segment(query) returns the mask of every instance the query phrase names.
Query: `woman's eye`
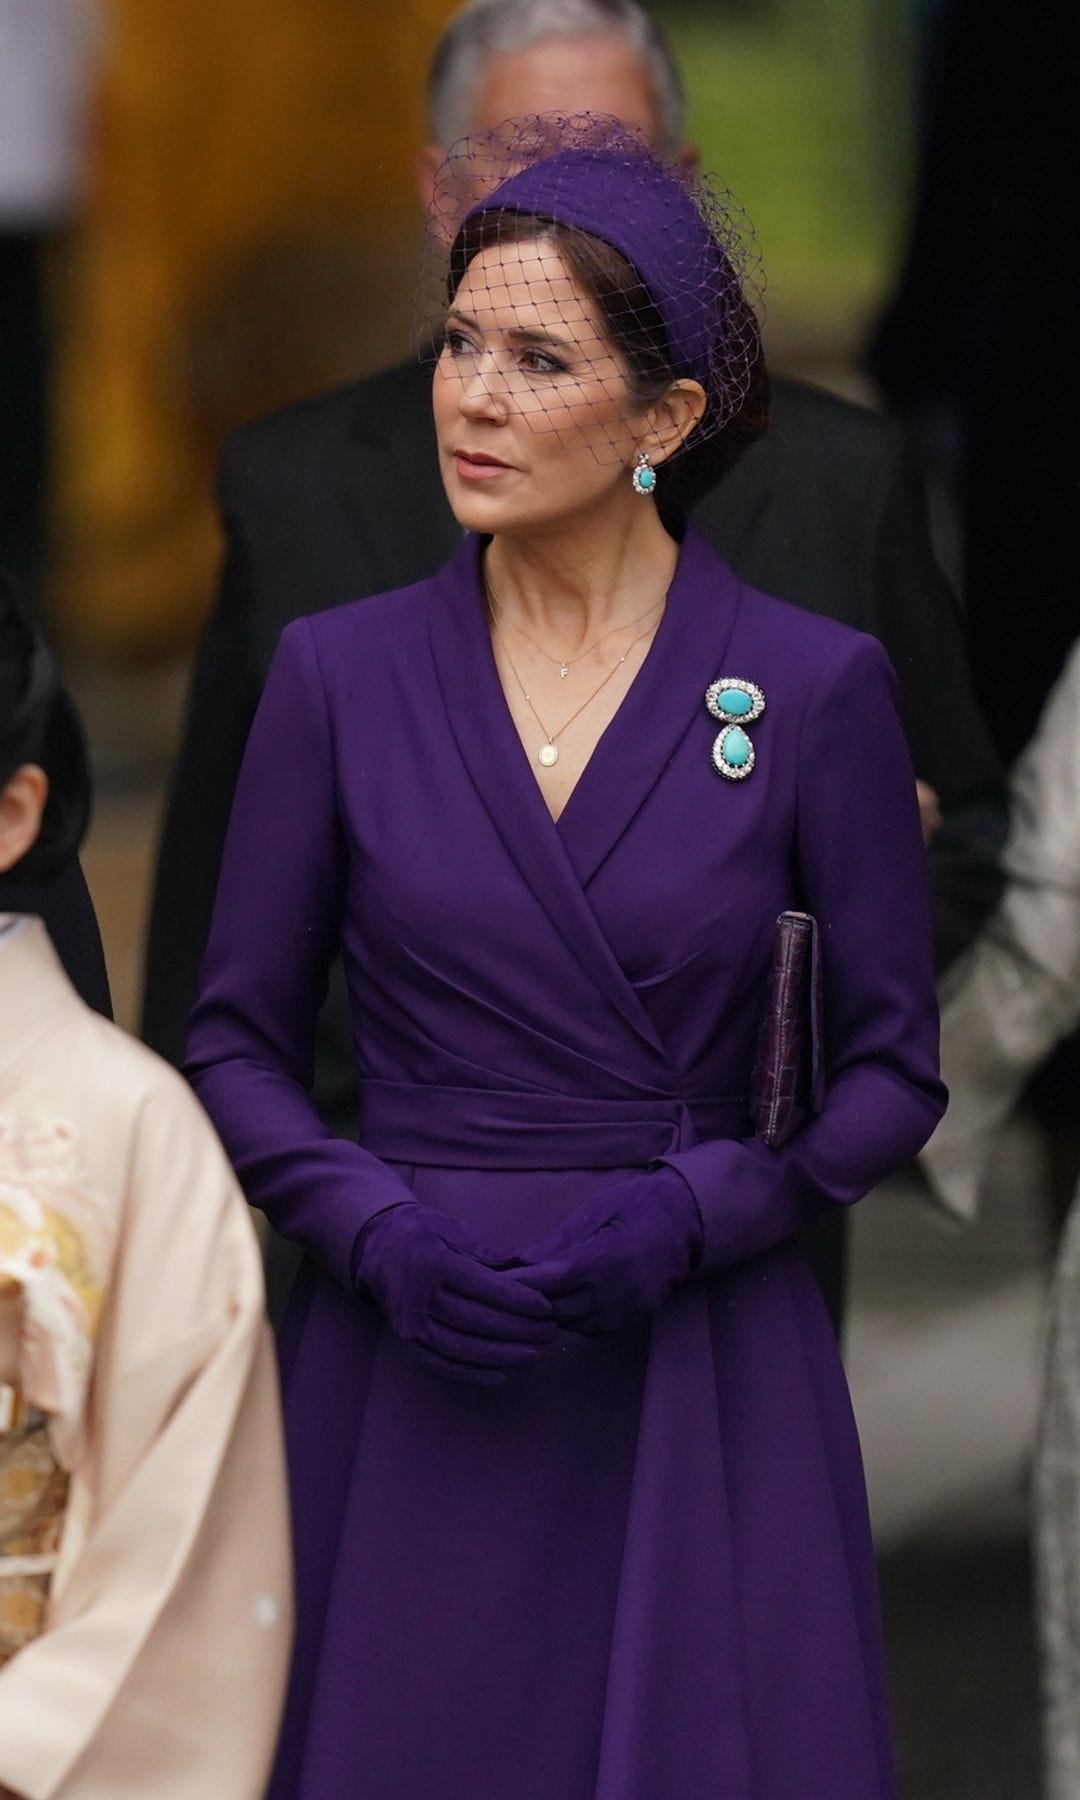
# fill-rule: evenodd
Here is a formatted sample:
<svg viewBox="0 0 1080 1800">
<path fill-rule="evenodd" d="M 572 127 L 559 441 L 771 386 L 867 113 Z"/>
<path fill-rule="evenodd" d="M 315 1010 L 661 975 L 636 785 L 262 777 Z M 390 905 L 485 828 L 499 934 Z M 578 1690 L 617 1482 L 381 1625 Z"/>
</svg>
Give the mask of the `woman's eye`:
<svg viewBox="0 0 1080 1800">
<path fill-rule="evenodd" d="M 541 351 L 533 349 L 524 352 L 522 358 L 522 365 L 529 373 L 560 373 L 565 372 L 565 364 L 555 357 Z"/>
<path fill-rule="evenodd" d="M 469 339 L 459 330 L 449 329 L 445 335 L 445 345 L 451 355 L 456 356 L 469 353 L 474 348 Z"/>
</svg>

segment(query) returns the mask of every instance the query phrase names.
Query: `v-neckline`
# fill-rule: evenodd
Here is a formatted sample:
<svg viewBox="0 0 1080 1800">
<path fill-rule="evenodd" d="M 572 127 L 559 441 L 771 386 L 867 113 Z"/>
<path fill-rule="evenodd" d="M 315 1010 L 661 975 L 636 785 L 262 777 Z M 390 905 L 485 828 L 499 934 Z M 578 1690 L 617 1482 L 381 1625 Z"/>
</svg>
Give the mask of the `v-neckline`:
<svg viewBox="0 0 1080 1800">
<path fill-rule="evenodd" d="M 549 811 L 513 719 L 498 672 L 485 615 L 480 565 L 481 539 L 470 535 L 432 586 L 428 629 L 435 672 L 448 726 L 476 792 L 504 844 L 554 927 L 638 1036 L 662 1051 L 653 1025 L 610 948 L 586 895 L 587 885 L 659 781 L 688 731 L 702 730 L 702 754 L 707 758 L 715 730 L 704 709 L 705 689 L 717 675 L 738 613 L 740 585 L 702 539 L 690 532 L 681 547 L 664 617 L 648 654 L 584 768 L 558 820 Z"/>
<path fill-rule="evenodd" d="M 659 646 L 668 620 L 670 596 L 675 583 L 679 565 L 678 557 L 665 596 L 664 609 L 646 653 L 617 707 L 597 738 L 576 779 L 558 815 L 552 813 L 547 803 L 539 774 L 518 730 L 499 670 L 491 631 L 487 621 L 487 609 L 481 560 L 487 540 L 479 537 L 476 541 L 476 570 L 480 596 L 482 634 L 487 644 L 493 686 L 505 712 L 510 731 L 549 822 L 561 833 L 563 825 L 609 734 L 618 723 L 620 715 L 630 702 L 638 683 L 642 681 Z"/>
<path fill-rule="evenodd" d="M 705 712 L 704 697 L 709 683 L 725 672 L 720 663 L 735 623 L 742 586 L 712 548 L 692 530 L 687 530 L 667 593 L 665 611 L 648 651 L 613 716 L 602 730 L 557 819 L 552 815 L 516 725 L 499 674 L 486 615 L 480 559 L 486 540 L 470 533 L 439 577 L 432 615 L 433 632 L 474 698 L 462 718 L 446 684 L 443 688 L 456 737 L 482 743 L 487 762 L 480 769 L 485 800 L 501 813 L 497 785 L 504 784 L 506 804 L 564 844 L 583 882 L 590 878 L 655 784 L 682 737 L 696 724 L 703 732 L 706 755 L 715 731 Z M 436 668 L 445 674 L 446 664 L 436 645 Z"/>
</svg>

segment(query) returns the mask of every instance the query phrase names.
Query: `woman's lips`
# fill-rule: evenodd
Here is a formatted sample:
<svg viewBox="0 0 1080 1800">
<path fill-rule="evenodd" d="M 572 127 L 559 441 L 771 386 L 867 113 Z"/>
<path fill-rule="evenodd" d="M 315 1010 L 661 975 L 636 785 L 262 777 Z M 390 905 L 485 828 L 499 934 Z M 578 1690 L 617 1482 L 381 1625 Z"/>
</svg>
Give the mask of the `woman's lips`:
<svg viewBox="0 0 1080 1800">
<path fill-rule="evenodd" d="M 467 453 L 459 451 L 454 453 L 454 463 L 458 474 L 463 480 L 474 481 L 489 480 L 513 471 L 508 466 L 493 459 L 474 457 Z"/>
</svg>

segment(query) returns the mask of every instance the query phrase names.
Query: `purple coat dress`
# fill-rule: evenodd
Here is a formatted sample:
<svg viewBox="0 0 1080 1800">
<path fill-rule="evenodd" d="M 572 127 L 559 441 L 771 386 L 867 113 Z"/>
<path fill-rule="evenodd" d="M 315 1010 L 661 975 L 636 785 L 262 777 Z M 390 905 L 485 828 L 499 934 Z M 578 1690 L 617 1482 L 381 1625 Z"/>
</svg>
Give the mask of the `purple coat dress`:
<svg viewBox="0 0 1080 1800">
<path fill-rule="evenodd" d="M 815 1209 L 852 1203 L 919 1149 L 942 1111 L 927 885 L 912 775 L 885 656 L 876 641 L 748 590 L 694 534 L 687 536 L 655 643 L 557 823 L 551 820 L 505 704 L 490 646 L 474 537 L 435 580 L 293 623 L 285 631 L 246 751 L 190 1044 L 189 1070 L 254 1202 L 309 1253 L 281 1338 L 300 1608 L 294 1671 L 273 1800 L 885 1800 L 895 1792 L 875 1579 L 858 1445 L 836 1343 L 790 1234 Z M 565 1334 L 502 1390 L 446 1386 L 430 1378 L 351 1283 L 352 1252 L 362 1223 L 407 1193 L 454 1217 L 478 1242 L 509 1255 L 537 1242 L 614 1172 L 667 1160 L 691 1184 L 705 1222 L 704 1270 L 647 1322 L 602 1340 Z M 777 913 L 791 905 L 812 909 L 823 926 L 828 1089 L 823 1113 L 778 1152 L 747 1135 L 748 1078 Z M 363 1103 L 359 1145 L 329 1136 L 308 1099 L 316 1014 L 339 946 L 349 982 Z M 722 675 L 755 682 L 767 696 L 747 780 L 718 778 L 704 689 Z"/>
</svg>

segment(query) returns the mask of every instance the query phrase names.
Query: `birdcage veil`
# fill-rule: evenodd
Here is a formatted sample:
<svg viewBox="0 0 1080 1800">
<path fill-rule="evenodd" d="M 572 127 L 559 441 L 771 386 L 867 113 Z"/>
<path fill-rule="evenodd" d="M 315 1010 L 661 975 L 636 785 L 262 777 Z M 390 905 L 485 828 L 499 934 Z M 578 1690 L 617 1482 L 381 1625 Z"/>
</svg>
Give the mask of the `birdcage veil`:
<svg viewBox="0 0 1080 1800">
<path fill-rule="evenodd" d="M 419 295 L 418 336 L 422 355 L 439 357 L 441 373 L 484 384 L 503 407 L 527 416 L 532 429 L 566 435 L 585 431 L 600 461 L 625 456 L 625 438 L 618 425 L 619 407 L 650 404 L 680 376 L 699 381 L 706 395 L 705 413 L 684 448 L 704 442 L 725 429 L 742 408 L 761 364 L 761 268 L 753 231 L 735 197 L 709 177 L 666 165 L 641 134 L 609 116 L 542 114 L 508 121 L 491 132 L 465 137 L 451 149 L 434 182 Z"/>
</svg>

